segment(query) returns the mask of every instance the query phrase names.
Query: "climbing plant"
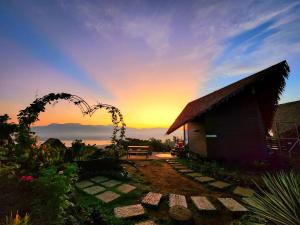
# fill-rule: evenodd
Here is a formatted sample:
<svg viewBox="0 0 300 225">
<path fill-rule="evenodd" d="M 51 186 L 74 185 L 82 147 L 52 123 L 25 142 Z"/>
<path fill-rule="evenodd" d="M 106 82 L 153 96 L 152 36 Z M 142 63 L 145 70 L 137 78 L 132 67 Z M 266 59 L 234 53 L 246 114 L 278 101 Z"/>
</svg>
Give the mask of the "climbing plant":
<svg viewBox="0 0 300 225">
<path fill-rule="evenodd" d="M 125 137 L 126 125 L 123 119 L 123 116 L 120 110 L 112 105 L 104 104 L 99 103 L 91 107 L 90 113 L 91 117 L 95 111 L 96 112 L 99 109 L 103 108 L 106 109 L 107 112 L 111 114 L 111 120 L 113 124 L 113 132 L 111 138 L 112 146 L 114 153 L 115 157 L 119 157 L 119 149 L 121 148 L 122 144 L 123 141 Z M 120 134 L 118 139 L 117 135 L 118 133 Z"/>
<path fill-rule="evenodd" d="M 51 93 L 35 100 L 27 107 L 19 112 L 18 117 L 20 129 L 19 134 L 17 140 L 20 147 L 24 149 L 32 144 L 32 141 L 27 141 L 30 140 L 30 125 L 39 120 L 38 118 L 40 113 L 45 111 L 46 104 L 54 104 L 58 102 L 58 100 L 66 100 L 73 103 L 80 108 L 81 112 L 85 115 L 91 116 L 99 109 L 105 108 L 107 112 L 111 114 L 111 120 L 113 124 L 113 130 L 111 140 L 113 149 L 115 153 L 115 156 L 118 156 L 118 150 L 120 149 L 122 141 L 125 137 L 126 126 L 124 122 L 122 113 L 117 107 L 107 104 L 99 103 L 91 107 L 88 103 L 79 96 L 66 93 Z"/>
</svg>

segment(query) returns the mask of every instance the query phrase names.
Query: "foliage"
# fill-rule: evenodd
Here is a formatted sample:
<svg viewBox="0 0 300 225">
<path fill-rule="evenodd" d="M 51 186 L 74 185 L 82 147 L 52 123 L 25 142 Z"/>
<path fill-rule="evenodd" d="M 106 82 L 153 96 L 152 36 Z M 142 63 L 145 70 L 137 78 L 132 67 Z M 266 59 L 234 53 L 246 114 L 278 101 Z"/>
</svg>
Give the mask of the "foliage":
<svg viewBox="0 0 300 225">
<path fill-rule="evenodd" d="M 124 121 L 123 116 L 120 110 L 116 107 L 111 105 L 99 103 L 91 107 L 91 109 L 89 113 L 92 115 L 93 113 L 99 109 L 104 108 L 108 112 L 111 114 L 111 120 L 113 124 L 113 131 L 111 139 L 112 144 L 112 148 L 114 155 L 114 156 L 118 158 L 120 156 L 119 152 L 123 147 L 123 141 L 125 137 L 126 125 Z M 120 132 L 119 137 L 118 139 L 117 136 L 118 132 L 119 134 Z M 119 124 L 121 125 L 119 128 Z"/>
<path fill-rule="evenodd" d="M 269 174 L 263 175 L 263 181 L 266 187 L 266 190 L 262 189 L 259 185 L 256 186 L 260 189 L 260 193 L 249 199 L 244 200 L 249 204 L 251 210 L 256 214 L 273 222 L 276 224 L 293 225 L 300 224 L 300 176 L 292 171 L 288 173 L 283 172 L 273 175 Z"/>
<path fill-rule="evenodd" d="M 99 175 L 107 175 L 112 176 L 112 174 L 119 174 L 124 171 L 123 170 L 120 160 L 113 157 L 109 158 L 105 158 L 90 160 L 77 161 L 77 162 L 79 169 L 79 176 L 82 178 L 87 178 Z"/>
<path fill-rule="evenodd" d="M 74 183 L 77 179 L 77 167 L 73 164 L 67 164 L 60 168 L 55 167 L 53 166 L 48 168 L 41 171 L 40 175 L 34 183 L 33 191 L 35 194 L 35 198 L 31 201 L 32 210 L 31 214 L 33 220 L 35 224 L 63 224 L 66 213 L 67 208 L 70 206 L 69 195 L 73 190 Z"/>
<path fill-rule="evenodd" d="M 260 217 L 256 215 L 250 214 L 245 214 L 247 215 L 243 215 L 242 217 L 231 222 L 230 225 L 264 225 L 268 224 L 266 220 L 265 219 Z"/>
<path fill-rule="evenodd" d="M 28 214 L 24 214 L 26 215 L 22 218 L 18 213 L 18 211 L 15 216 L 14 218 L 11 212 L 11 214 L 10 217 L 6 217 L 6 220 L 4 225 L 28 225 L 32 224 L 30 222 L 30 218 Z"/>
<path fill-rule="evenodd" d="M 74 161 L 92 159 L 96 159 L 100 157 L 103 153 L 101 149 L 99 149 L 94 145 L 87 145 L 81 140 L 77 140 L 77 139 L 72 142 L 71 148 L 69 148 L 65 156 L 65 160 L 68 161 Z"/>
<path fill-rule="evenodd" d="M 17 125 L 13 123 L 8 123 L 8 122 L 10 119 L 8 115 L 9 114 L 5 114 L 0 116 L 0 146 L 2 146 L 6 144 L 6 143 L 9 144 L 13 143 L 12 135 L 18 130 L 18 125 Z"/>
</svg>

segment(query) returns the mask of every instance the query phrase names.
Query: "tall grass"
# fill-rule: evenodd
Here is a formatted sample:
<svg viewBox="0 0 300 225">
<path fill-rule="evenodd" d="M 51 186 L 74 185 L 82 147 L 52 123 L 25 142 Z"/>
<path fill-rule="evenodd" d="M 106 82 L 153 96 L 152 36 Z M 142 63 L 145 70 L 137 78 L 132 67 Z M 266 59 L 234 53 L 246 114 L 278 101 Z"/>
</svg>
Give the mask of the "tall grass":
<svg viewBox="0 0 300 225">
<path fill-rule="evenodd" d="M 294 225 L 300 225 L 300 175 L 293 172 L 281 172 L 276 174 L 267 174 L 263 176 L 263 181 L 266 187 L 267 188 L 263 189 L 258 185 L 256 184 L 260 192 L 255 194 L 252 198 L 246 199 L 245 200 L 248 205 L 250 210 L 257 215 L 275 223 L 275 224 Z"/>
</svg>

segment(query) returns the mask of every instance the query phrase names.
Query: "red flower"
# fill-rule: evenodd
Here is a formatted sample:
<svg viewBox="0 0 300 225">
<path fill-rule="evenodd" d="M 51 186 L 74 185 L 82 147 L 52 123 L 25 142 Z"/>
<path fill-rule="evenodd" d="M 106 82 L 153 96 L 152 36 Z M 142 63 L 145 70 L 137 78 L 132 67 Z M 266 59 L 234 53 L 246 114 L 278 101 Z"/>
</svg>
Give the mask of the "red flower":
<svg viewBox="0 0 300 225">
<path fill-rule="evenodd" d="M 33 177 L 31 176 L 22 176 L 21 179 L 21 181 L 30 182 L 34 181 L 33 180 Z"/>
</svg>

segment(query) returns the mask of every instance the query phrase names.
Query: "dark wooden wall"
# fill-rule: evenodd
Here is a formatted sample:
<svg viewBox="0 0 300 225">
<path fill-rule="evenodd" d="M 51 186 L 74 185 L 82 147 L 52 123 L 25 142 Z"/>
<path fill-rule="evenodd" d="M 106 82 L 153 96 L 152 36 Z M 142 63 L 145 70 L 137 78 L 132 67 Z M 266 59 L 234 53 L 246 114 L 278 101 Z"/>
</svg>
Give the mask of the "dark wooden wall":
<svg viewBox="0 0 300 225">
<path fill-rule="evenodd" d="M 204 157 L 207 157 L 207 145 L 205 135 L 205 128 L 203 122 L 204 121 L 199 121 L 195 122 L 192 122 L 188 123 L 188 139 L 189 151 Z"/>
<path fill-rule="evenodd" d="M 264 157 L 266 153 L 265 131 L 260 112 L 256 99 L 255 93 L 251 90 L 247 90 L 231 98 L 228 102 L 223 103 L 213 110 L 204 115 L 205 134 L 217 134 L 217 138 L 206 138 L 207 148 L 207 158 L 222 159 L 233 161 L 239 161 L 239 162 L 265 158 Z"/>
</svg>

